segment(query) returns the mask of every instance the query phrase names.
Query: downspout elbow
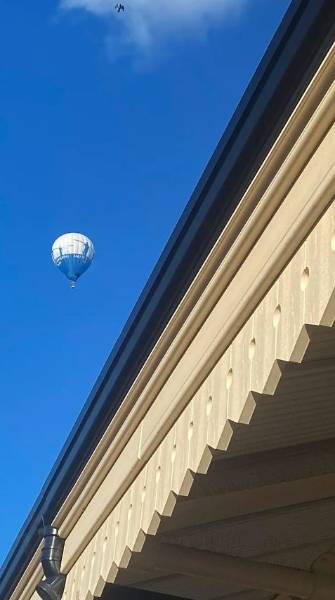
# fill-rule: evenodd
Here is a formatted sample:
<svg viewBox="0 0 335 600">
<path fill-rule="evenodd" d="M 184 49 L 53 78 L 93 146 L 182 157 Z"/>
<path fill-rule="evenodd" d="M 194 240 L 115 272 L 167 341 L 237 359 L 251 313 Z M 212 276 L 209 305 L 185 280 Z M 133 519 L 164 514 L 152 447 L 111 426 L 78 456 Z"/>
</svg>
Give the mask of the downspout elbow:
<svg viewBox="0 0 335 600">
<path fill-rule="evenodd" d="M 45 579 L 43 579 L 37 587 L 36 590 L 42 600 L 61 600 L 65 585 L 65 575 L 60 572 L 64 544 L 64 540 L 58 536 L 57 529 L 48 526 L 44 528 L 44 545 L 41 554 L 41 561 Z"/>
</svg>

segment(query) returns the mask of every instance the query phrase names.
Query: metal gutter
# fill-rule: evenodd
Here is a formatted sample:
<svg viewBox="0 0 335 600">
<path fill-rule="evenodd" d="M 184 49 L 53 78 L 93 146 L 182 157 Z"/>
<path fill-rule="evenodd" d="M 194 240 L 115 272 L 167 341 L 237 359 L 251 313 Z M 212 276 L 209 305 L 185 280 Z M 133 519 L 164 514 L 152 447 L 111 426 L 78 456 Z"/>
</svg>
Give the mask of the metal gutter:
<svg viewBox="0 0 335 600">
<path fill-rule="evenodd" d="M 185 210 L 98 379 L 50 475 L 0 571 L 0 599 L 8 599 L 40 541 L 39 526 L 42 514 L 50 524 L 104 432 L 161 333 L 238 203 L 242 195 L 334 40 L 335 0 L 295 0 L 290 7 L 243 97 Z"/>
</svg>

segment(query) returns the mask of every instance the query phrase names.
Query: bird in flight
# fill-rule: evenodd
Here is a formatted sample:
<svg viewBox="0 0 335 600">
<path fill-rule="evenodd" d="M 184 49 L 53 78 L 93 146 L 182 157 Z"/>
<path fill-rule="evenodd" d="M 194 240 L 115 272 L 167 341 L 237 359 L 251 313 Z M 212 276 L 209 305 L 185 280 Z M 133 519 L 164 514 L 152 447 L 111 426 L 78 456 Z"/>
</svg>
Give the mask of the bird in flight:
<svg viewBox="0 0 335 600">
<path fill-rule="evenodd" d="M 119 13 L 122 11 L 126 10 L 125 9 L 124 5 L 120 3 L 117 3 L 115 6 L 116 11 Z"/>
</svg>

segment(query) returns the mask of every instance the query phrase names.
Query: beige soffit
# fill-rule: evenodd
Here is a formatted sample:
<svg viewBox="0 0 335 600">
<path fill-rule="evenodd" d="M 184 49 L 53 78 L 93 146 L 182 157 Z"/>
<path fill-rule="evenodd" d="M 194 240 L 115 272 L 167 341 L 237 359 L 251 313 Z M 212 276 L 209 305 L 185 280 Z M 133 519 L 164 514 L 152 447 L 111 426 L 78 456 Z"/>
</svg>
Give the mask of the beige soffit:
<svg viewBox="0 0 335 600">
<path fill-rule="evenodd" d="M 330 128 L 334 120 L 334 48 L 332 48 L 241 201 L 239 206 L 164 332 L 126 397 L 117 414 L 64 504 L 55 521 L 66 541 L 63 565 L 68 571 L 82 552 L 98 541 L 95 534 L 104 520 L 118 504 L 156 454 L 165 438 L 170 435 L 177 418 L 191 401 L 198 389 L 219 360 L 226 355 L 233 340 L 271 287 L 329 204 L 334 192 L 334 129 Z M 29 599 L 41 575 L 36 553 L 11 598 Z"/>
</svg>

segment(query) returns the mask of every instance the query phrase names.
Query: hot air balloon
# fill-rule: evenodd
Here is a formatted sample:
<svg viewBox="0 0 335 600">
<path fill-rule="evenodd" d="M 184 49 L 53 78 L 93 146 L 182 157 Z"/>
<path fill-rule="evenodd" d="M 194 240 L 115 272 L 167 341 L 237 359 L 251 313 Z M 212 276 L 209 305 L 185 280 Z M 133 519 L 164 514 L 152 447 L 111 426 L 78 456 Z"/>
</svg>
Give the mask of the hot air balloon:
<svg viewBox="0 0 335 600">
<path fill-rule="evenodd" d="M 69 233 L 61 236 L 56 239 L 52 246 L 52 259 L 57 268 L 70 280 L 70 287 L 74 288 L 78 279 L 90 266 L 94 256 L 94 246 L 91 240 L 87 237 L 79 233 Z"/>
</svg>

